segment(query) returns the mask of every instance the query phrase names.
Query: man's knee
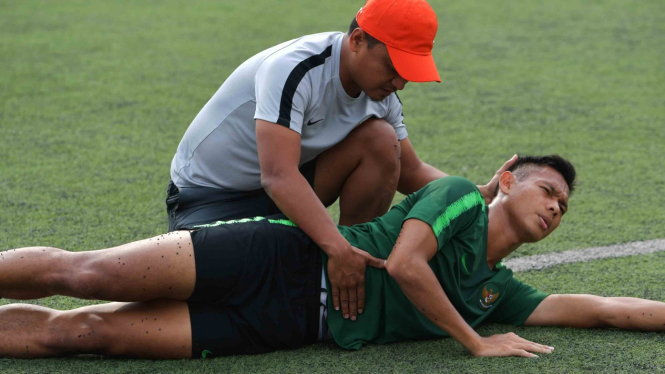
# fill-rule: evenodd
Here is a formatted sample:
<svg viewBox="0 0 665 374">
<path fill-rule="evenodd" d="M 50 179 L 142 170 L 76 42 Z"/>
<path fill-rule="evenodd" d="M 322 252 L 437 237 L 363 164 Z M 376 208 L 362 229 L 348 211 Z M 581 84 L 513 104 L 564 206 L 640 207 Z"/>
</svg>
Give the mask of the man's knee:
<svg viewBox="0 0 665 374">
<path fill-rule="evenodd" d="M 400 152 L 401 151 L 399 141 L 394 129 L 385 119 L 371 118 L 366 121 L 355 129 L 351 134 L 362 148 L 365 153 L 365 157 L 371 158 L 387 171 L 396 170 L 399 164 Z"/>
</svg>

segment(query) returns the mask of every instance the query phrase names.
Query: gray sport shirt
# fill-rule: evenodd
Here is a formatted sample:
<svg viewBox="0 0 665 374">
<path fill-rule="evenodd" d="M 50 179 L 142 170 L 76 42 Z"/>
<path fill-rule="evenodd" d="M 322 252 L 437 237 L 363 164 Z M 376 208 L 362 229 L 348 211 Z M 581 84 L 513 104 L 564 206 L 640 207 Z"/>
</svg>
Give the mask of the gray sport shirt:
<svg viewBox="0 0 665 374">
<path fill-rule="evenodd" d="M 363 93 L 357 98 L 352 98 L 344 91 L 339 76 L 340 53 L 343 33 L 329 32 L 305 36 L 277 45 L 250 58 L 233 72 L 193 120 L 180 143 L 171 165 L 171 178 L 177 187 L 206 187 L 246 191 L 260 189 L 260 171 L 256 143 L 255 120 L 259 119 L 285 126 L 301 134 L 301 156 L 299 165 L 306 163 L 345 138 L 352 129 L 371 117 L 383 118 L 394 127 L 400 141 L 408 136 L 403 122 L 402 105 L 394 93 L 379 102 L 373 101 Z"/>
</svg>

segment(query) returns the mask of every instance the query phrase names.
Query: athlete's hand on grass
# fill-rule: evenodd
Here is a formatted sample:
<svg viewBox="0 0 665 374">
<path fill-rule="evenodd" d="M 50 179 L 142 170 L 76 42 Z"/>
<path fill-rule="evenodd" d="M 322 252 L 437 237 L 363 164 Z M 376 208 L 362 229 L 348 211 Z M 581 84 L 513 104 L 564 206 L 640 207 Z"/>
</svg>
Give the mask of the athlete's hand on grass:
<svg viewBox="0 0 665 374">
<path fill-rule="evenodd" d="M 485 200 L 485 202 L 488 206 L 490 204 L 496 195 L 497 188 L 501 174 L 508 170 L 518 159 L 518 155 L 514 155 L 513 157 L 504 163 L 502 167 L 498 170 L 492 178 L 489 183 L 483 186 L 478 186 L 481 193 Z"/>
<path fill-rule="evenodd" d="M 538 357 L 535 353 L 551 353 L 555 348 L 532 342 L 520 337 L 512 332 L 510 333 L 490 336 L 481 338 L 481 342 L 478 348 L 471 352 L 475 357 L 481 357 L 517 356 L 533 358 Z"/>
<path fill-rule="evenodd" d="M 333 303 L 335 310 L 341 310 L 344 318 L 350 318 L 355 321 L 358 313 L 362 313 L 365 305 L 365 287 L 364 282 L 366 265 L 381 269 L 385 269 L 385 260 L 375 258 L 368 253 L 352 246 L 348 246 L 349 250 L 339 252 L 329 256 L 328 265 L 328 276 L 331 284 Z"/>
</svg>

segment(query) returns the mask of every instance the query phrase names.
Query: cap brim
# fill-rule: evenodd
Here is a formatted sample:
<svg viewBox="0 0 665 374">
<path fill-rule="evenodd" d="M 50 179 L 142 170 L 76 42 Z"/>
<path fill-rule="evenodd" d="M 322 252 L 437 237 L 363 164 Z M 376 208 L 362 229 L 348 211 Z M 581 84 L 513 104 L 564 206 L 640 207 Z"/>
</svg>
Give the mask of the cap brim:
<svg viewBox="0 0 665 374">
<path fill-rule="evenodd" d="M 408 53 L 393 47 L 386 45 L 391 60 L 396 70 L 402 78 L 412 82 L 441 82 L 441 80 L 432 55 L 419 55 Z"/>
</svg>

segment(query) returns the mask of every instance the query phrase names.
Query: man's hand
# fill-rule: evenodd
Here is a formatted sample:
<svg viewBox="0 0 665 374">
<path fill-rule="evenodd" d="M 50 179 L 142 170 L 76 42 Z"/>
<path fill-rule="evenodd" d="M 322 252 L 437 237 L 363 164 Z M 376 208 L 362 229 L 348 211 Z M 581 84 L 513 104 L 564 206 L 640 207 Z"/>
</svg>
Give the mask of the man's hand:
<svg viewBox="0 0 665 374">
<path fill-rule="evenodd" d="M 497 188 L 499 181 L 500 176 L 512 166 L 518 159 L 518 155 L 514 155 L 513 157 L 504 163 L 502 167 L 498 170 L 488 184 L 482 186 L 478 186 L 479 190 L 484 198 L 486 204 L 489 205 L 492 201 L 496 195 Z"/>
<path fill-rule="evenodd" d="M 551 354 L 555 348 L 532 342 L 520 337 L 512 332 L 510 333 L 490 336 L 480 338 L 480 344 L 470 352 L 475 356 L 481 357 L 517 356 L 534 358 L 539 356 L 531 352 Z"/>
<path fill-rule="evenodd" d="M 340 310 L 340 304 L 344 318 L 350 318 L 355 321 L 358 313 L 362 313 L 365 302 L 365 290 L 364 286 L 365 270 L 367 265 L 381 269 L 385 268 L 385 260 L 377 259 L 366 252 L 352 246 L 349 246 L 347 250 L 340 251 L 329 255 L 328 265 L 328 274 L 331 285 L 333 302 L 335 310 Z"/>
</svg>

